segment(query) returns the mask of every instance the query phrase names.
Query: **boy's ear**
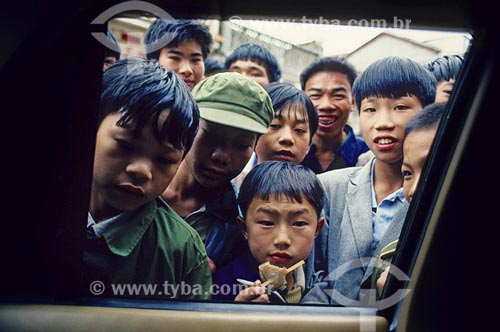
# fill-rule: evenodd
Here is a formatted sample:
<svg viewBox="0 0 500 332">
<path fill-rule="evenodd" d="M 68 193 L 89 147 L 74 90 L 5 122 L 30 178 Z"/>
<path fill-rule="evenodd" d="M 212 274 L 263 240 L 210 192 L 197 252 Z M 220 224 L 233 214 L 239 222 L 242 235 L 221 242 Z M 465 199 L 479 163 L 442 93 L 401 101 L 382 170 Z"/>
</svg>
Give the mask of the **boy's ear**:
<svg viewBox="0 0 500 332">
<path fill-rule="evenodd" d="M 351 105 L 351 112 L 352 112 L 356 109 L 356 105 L 355 102 L 356 102 L 354 98 L 352 96 Z"/>
<path fill-rule="evenodd" d="M 318 219 L 317 226 L 315 233 L 315 238 L 319 235 L 324 225 L 325 219 L 326 218 L 322 217 Z"/>
<path fill-rule="evenodd" d="M 241 230 L 244 237 L 248 240 L 248 235 L 247 233 L 245 220 L 240 216 L 237 216 L 236 218 Z"/>
</svg>

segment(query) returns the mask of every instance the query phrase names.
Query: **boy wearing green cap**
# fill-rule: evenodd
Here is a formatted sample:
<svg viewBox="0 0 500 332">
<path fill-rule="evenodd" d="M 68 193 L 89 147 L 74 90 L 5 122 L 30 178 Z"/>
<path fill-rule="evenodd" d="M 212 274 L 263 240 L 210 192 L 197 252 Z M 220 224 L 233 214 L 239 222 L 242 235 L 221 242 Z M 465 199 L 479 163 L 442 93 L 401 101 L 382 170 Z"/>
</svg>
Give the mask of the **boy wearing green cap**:
<svg viewBox="0 0 500 332">
<path fill-rule="evenodd" d="M 264 89 L 258 84 L 240 74 L 227 72 L 214 75 L 200 82 L 192 91 L 200 111 L 200 126 L 192 147 L 180 165 L 178 171 L 162 195 L 171 207 L 199 233 L 205 244 L 212 273 L 219 266 L 223 265 L 239 254 L 246 243 L 236 222 L 238 211 L 236 196 L 236 188 L 230 181 L 242 171 L 251 156 L 259 135 L 266 132 L 273 118 L 272 102 Z"/>
</svg>

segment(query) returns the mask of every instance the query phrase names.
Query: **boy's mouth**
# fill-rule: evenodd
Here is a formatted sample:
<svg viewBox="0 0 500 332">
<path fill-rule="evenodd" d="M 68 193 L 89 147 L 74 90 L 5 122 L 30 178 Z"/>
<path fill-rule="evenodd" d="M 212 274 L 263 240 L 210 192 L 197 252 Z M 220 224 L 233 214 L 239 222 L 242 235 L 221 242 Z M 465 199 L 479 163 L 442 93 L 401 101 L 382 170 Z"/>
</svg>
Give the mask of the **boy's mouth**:
<svg viewBox="0 0 500 332">
<path fill-rule="evenodd" d="M 276 252 L 278 253 L 273 253 L 270 255 L 270 259 L 271 263 L 279 264 L 283 264 L 289 262 L 292 258 L 289 254 L 282 252 Z"/>
<path fill-rule="evenodd" d="M 191 88 L 193 88 L 195 84 L 194 85 L 194 80 L 186 79 L 184 79 L 184 82 Z"/>
<path fill-rule="evenodd" d="M 293 161 L 295 157 L 295 156 L 291 151 L 287 150 L 282 150 L 275 152 L 275 157 L 278 159 L 286 161 Z"/>
<path fill-rule="evenodd" d="M 322 115 L 318 117 L 320 127 L 330 127 L 334 125 L 337 122 L 338 118 L 337 116 L 327 115 Z"/>
<path fill-rule="evenodd" d="M 375 137 L 374 142 L 377 145 L 378 149 L 383 150 L 391 149 L 397 145 L 398 141 L 396 138 L 392 137 L 385 136 L 383 137 Z"/>
<path fill-rule="evenodd" d="M 137 196 L 141 197 L 145 195 L 145 192 L 143 188 L 139 186 L 134 185 L 130 183 L 121 183 L 123 184 L 119 184 L 118 186 L 120 189 L 121 190 L 134 195 Z"/>
</svg>

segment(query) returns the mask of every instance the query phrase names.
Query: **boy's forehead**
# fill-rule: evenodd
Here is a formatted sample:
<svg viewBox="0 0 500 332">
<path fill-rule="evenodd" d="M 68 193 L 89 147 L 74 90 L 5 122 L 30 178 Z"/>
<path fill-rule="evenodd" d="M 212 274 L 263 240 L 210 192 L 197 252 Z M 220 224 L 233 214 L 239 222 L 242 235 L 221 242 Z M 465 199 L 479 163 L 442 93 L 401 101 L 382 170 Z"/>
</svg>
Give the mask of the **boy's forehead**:
<svg viewBox="0 0 500 332">
<path fill-rule="evenodd" d="M 379 94 L 381 95 L 374 95 L 366 96 L 361 99 L 361 103 L 366 102 L 389 102 L 408 101 L 419 102 L 420 104 L 420 100 L 417 96 L 413 94 L 395 95 L 385 95 Z"/>
<path fill-rule="evenodd" d="M 403 143 L 404 150 L 411 148 L 413 143 L 416 142 L 431 145 L 427 142 L 434 140 L 433 139 L 436 134 L 438 126 L 436 125 L 431 127 L 416 128 L 412 130 L 407 134 Z"/>
<path fill-rule="evenodd" d="M 256 193 L 252 199 L 252 202 L 259 203 L 259 204 L 274 203 L 292 204 L 305 205 L 312 208 L 312 204 L 308 200 L 304 193 L 300 194 L 302 202 L 298 202 L 295 198 L 288 194 L 284 192 L 277 192 L 273 193 L 270 193 L 266 195 L 262 193 Z"/>
<path fill-rule="evenodd" d="M 339 81 L 344 83 L 344 81 L 348 83 L 349 87 L 350 85 L 349 80 L 347 75 L 339 71 L 323 70 L 319 70 L 310 75 L 311 76 L 307 79 L 306 84 L 311 82 L 309 81 L 327 80 L 331 80 L 339 82 Z"/>
<path fill-rule="evenodd" d="M 249 209 L 252 208 L 255 210 L 259 210 L 266 212 L 285 210 L 292 213 L 296 212 L 301 213 L 317 213 L 314 207 L 303 193 L 301 196 L 302 202 L 299 202 L 292 197 L 284 193 L 275 193 L 277 194 L 272 194 L 267 197 L 263 197 L 263 195 L 256 194 L 252 199 Z"/>
<path fill-rule="evenodd" d="M 275 111 L 275 118 L 280 119 L 284 119 L 301 122 L 309 122 L 309 120 L 306 107 L 300 103 L 289 103 L 285 105 L 280 109 Z"/>
<path fill-rule="evenodd" d="M 268 63 L 264 61 L 259 59 L 246 57 L 244 57 L 235 59 L 234 60 L 230 65 L 231 66 L 235 64 L 237 62 L 248 62 L 267 68 Z"/>
<path fill-rule="evenodd" d="M 185 48 L 187 47 L 191 49 L 195 49 L 197 53 L 202 53 L 202 49 L 201 44 L 199 44 L 196 40 L 192 39 L 187 39 L 189 40 L 185 40 L 174 43 L 170 43 L 163 48 L 167 51 L 170 50 L 175 50 L 181 48 Z"/>
</svg>

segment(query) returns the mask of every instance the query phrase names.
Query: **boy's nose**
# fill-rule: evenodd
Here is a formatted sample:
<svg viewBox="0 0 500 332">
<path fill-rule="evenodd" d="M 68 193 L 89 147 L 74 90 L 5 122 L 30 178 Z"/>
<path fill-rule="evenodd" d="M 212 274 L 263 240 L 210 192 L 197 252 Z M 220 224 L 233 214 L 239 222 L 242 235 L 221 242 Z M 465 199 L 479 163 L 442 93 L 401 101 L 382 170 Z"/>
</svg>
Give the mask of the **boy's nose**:
<svg viewBox="0 0 500 332">
<path fill-rule="evenodd" d="M 391 115 L 391 111 L 383 110 L 385 111 L 376 112 L 378 113 L 376 118 L 375 127 L 377 129 L 381 129 L 392 128 L 395 126 Z"/>
<path fill-rule="evenodd" d="M 333 110 L 334 108 L 333 104 L 328 97 L 329 96 L 322 96 L 320 99 L 315 102 L 313 100 L 313 103 L 317 110 Z"/>
<path fill-rule="evenodd" d="M 230 153 L 225 149 L 220 147 L 216 147 L 213 151 L 211 156 L 213 161 L 218 164 L 225 166 L 229 165 L 231 162 L 231 158 Z"/>
<path fill-rule="evenodd" d="M 134 177 L 135 179 L 144 181 L 148 181 L 152 180 L 152 169 L 151 164 L 149 161 L 140 159 L 139 160 L 135 160 L 127 165 L 126 170 L 126 172 Z"/>
<path fill-rule="evenodd" d="M 179 74 L 181 74 L 187 76 L 191 75 L 193 72 L 190 62 L 186 60 L 184 60 L 180 62 L 179 67 Z"/>
<path fill-rule="evenodd" d="M 288 127 L 283 127 L 281 130 L 279 138 L 279 143 L 282 145 L 288 146 L 292 146 L 294 143 L 292 132 L 292 129 Z"/>
<path fill-rule="evenodd" d="M 274 241 L 274 245 L 278 248 L 280 249 L 284 249 L 290 246 L 291 244 L 291 238 L 290 238 L 288 230 L 286 226 L 279 226 L 277 230 L 277 233 Z"/>
</svg>

